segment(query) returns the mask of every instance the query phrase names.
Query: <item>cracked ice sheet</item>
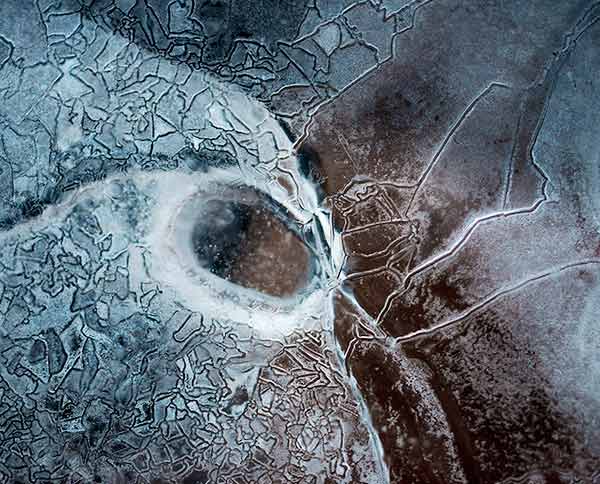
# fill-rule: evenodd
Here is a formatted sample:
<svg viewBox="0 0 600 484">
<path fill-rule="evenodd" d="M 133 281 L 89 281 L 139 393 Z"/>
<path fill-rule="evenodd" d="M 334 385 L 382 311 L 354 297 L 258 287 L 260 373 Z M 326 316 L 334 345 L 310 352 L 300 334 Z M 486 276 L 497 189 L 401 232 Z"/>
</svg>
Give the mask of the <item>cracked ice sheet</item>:
<svg viewBox="0 0 600 484">
<path fill-rule="evenodd" d="M 358 79 L 377 69 L 391 58 L 394 37 L 413 28 L 415 13 L 429 1 L 387 2 L 339 0 L 333 1 L 277 1 L 257 2 L 245 0 L 204 3 L 181 1 L 168 3 L 161 0 L 145 0 L 141 3 L 95 2 L 87 10 L 96 20 L 117 30 L 126 29 L 136 42 L 170 57 L 199 65 L 230 81 L 246 88 L 267 104 L 272 111 L 282 115 L 296 134 L 302 134 L 304 124 L 313 112 L 336 96 Z M 78 5 L 80 0 L 70 0 L 71 4 Z"/>
<path fill-rule="evenodd" d="M 490 9 L 447 3 L 420 9 L 414 29 L 395 40 L 399 55 L 370 77 L 359 82 L 311 119 L 304 149 L 318 154 L 312 170 L 330 201 L 346 252 L 345 291 L 366 310 L 367 330 L 354 321 L 337 320 L 339 334 L 356 331 L 356 345 L 397 345 L 399 355 L 405 354 L 430 368 L 427 378 L 453 432 L 458 456 L 468 481 L 493 482 L 508 478 L 594 479 L 598 457 L 597 371 L 593 348 L 597 348 L 598 334 L 590 320 L 598 287 L 599 241 L 596 208 L 598 184 L 597 111 L 591 77 L 598 62 L 595 43 L 598 13 L 589 2 L 568 5 L 560 22 L 542 1 Z M 371 397 L 375 414 L 393 398 L 392 390 Z M 392 480 L 405 476 L 401 456 L 391 462 Z M 353 356 L 350 363 L 359 373 L 370 358 Z M 391 456 L 395 445 L 384 439 L 384 447 Z M 374 419 L 383 436 L 390 430 Z M 469 29 L 455 28 L 469 18 Z M 357 384 L 369 386 L 366 374 Z M 525 38 L 540 41 L 534 48 Z M 513 26 L 508 35 L 505 20 Z M 420 446 L 430 448 L 426 437 Z M 395 382 L 407 392 L 399 377 Z"/>
<path fill-rule="evenodd" d="M 182 201 L 191 178 L 206 186 L 231 169 L 235 183 L 257 184 L 303 222 L 312 217 L 314 197 L 303 189 L 289 140 L 268 110 L 244 93 L 182 63 L 171 63 L 102 29 L 85 17 L 69 55 L 20 71 L 23 63 L 15 57 L 5 64 L 4 95 L 2 143 L 3 225 L 0 279 L 0 424 L 0 479 L 4 482 L 146 482 L 153 479 L 172 481 L 261 481 L 354 482 L 377 483 L 385 480 L 360 401 L 348 383 L 335 352 L 327 301 L 318 290 L 304 299 L 312 308 L 232 297 L 230 302 L 222 290 L 206 299 L 189 292 L 195 282 L 182 275 L 170 280 L 162 265 L 169 256 L 158 249 L 167 233 L 152 234 L 164 219 L 160 211 Z M 71 39 L 71 13 L 53 26 Z M 54 188 L 68 195 L 56 198 Z"/>
<path fill-rule="evenodd" d="M 7 75 L 3 89 L 6 117 L 23 123 L 14 132 L 34 134 L 18 145 L 4 144 L 5 155 L 12 161 L 18 152 L 26 155 L 13 173 L 5 159 L 0 160 L 2 197 L 26 197 L 31 190 L 42 192 L 54 182 L 39 175 L 65 175 L 66 184 L 94 180 L 94 173 L 138 166 L 170 169 L 193 160 L 177 156 L 185 143 L 251 161 L 275 157 L 270 134 L 239 143 L 231 139 L 246 130 L 216 87 L 201 75 L 190 82 L 187 66 L 175 70 L 140 51 L 155 47 L 168 56 L 199 64 L 251 90 L 287 118 L 293 132 L 302 134 L 305 121 L 311 121 L 307 135 L 325 192 L 333 196 L 334 218 L 344 232 L 341 244 L 347 252 L 347 277 L 370 272 L 354 290 L 357 301 L 381 321 L 380 329 L 366 313 L 336 321 L 336 331 L 380 435 L 393 480 L 397 479 L 487 482 L 513 478 L 555 481 L 591 476 L 596 449 L 593 378 L 581 378 L 582 368 L 594 364 L 593 299 L 596 289 L 594 250 L 597 243 L 595 164 L 582 163 L 596 158 L 592 82 L 572 82 L 589 90 L 580 106 L 571 104 L 574 96 L 563 74 L 554 86 L 556 72 L 563 72 L 564 48 L 583 31 L 566 36 L 585 9 L 584 2 L 483 5 L 473 2 L 324 2 L 292 6 L 305 13 L 302 26 L 281 32 L 257 22 L 250 35 L 273 36 L 260 43 L 238 39 L 227 64 L 210 62 L 225 53 L 213 37 L 227 23 L 208 7 L 192 10 L 193 2 L 96 2 L 94 17 L 135 35 L 137 47 L 85 27 L 73 35 L 74 2 L 38 2 L 41 17 L 50 22 L 54 57 L 61 73 L 34 65 L 19 85 L 17 68 Z M 17 293 L 40 260 L 48 260 L 57 274 L 43 288 L 49 294 L 60 294 L 65 284 L 86 280 L 85 290 L 75 292 L 70 308 L 84 313 L 97 300 L 100 274 L 89 280 L 84 264 L 125 242 L 105 237 L 94 242 L 75 226 L 72 239 L 63 239 L 61 257 L 45 259 L 53 240 L 27 241 L 18 256 L 25 272 L 12 271 L 3 281 L 0 309 L 11 322 L 21 323 L 46 311 L 29 292 Z M 69 369 L 87 389 L 98 365 L 94 337 L 110 348 L 112 339 L 89 333 L 85 344 L 74 340 L 82 321 L 64 320 L 38 338 L 4 354 L 9 385 L 19 384 L 20 360 L 39 379 L 60 385 Z M 132 247 L 129 260 L 109 271 L 103 287 L 119 301 L 128 299 L 128 281 L 140 289 L 135 302 L 144 310 L 161 300 L 160 286 L 141 277 L 145 253 Z M 305 354 L 315 355 L 315 335 L 277 356 L 276 377 L 322 386 L 323 373 L 306 370 Z M 163 425 L 160 436 L 171 445 L 151 442 L 132 464 L 138 472 L 176 460 L 190 451 L 175 427 Z M 113 165 L 77 153 L 62 157 L 58 171 L 47 155 L 56 125 L 72 127 L 61 134 L 61 148 L 85 137 L 85 146 L 121 159 Z M 106 426 L 107 405 L 99 402 L 61 423 L 64 432 L 85 432 L 88 426 Z M 194 381 L 192 368 L 231 345 L 223 344 L 200 349 L 176 362 L 184 382 Z M 172 318 L 180 343 L 186 334 L 211 339 L 222 330 L 199 330 L 205 322 L 184 313 Z M 155 402 L 136 402 L 141 417 L 152 408 L 163 422 L 171 422 L 182 405 L 163 394 Z M 315 426 L 288 427 L 303 452 L 319 448 Z M 197 377 L 208 401 L 214 398 L 214 382 L 224 377 L 213 369 Z M 260 392 L 262 408 L 272 409 L 278 389 L 270 380 Z M 231 388 L 248 388 L 257 377 L 252 370 L 231 376 Z M 39 44 L 12 46 L 1 39 L 8 56 L 27 57 Z M 145 445 L 139 434 L 116 441 L 115 453 Z M 145 105 L 155 90 L 168 90 L 154 116 Z M 93 310 L 101 320 L 110 320 L 111 304 L 99 299 Z M 238 412 L 242 389 L 221 406 L 231 416 Z M 557 354 L 555 336 L 544 334 L 548 322 L 570 350 Z M 575 65 L 594 65 L 593 49 L 582 49 Z M 196 442 L 206 442 L 217 424 L 209 418 Z M 404 319 L 404 310 L 421 301 L 427 311 Z M 67 302 L 53 296 L 47 305 L 58 315 Z M 119 321 L 127 328 L 145 321 L 134 313 Z M 532 157 L 530 150 L 542 117 L 547 118 Z M 401 293 L 411 272 L 409 291 L 385 305 L 387 295 Z M 340 443 L 342 432 L 326 425 L 332 443 Z M 33 379 L 21 378 L 24 393 L 36 391 Z M 20 408 L 13 395 L 5 391 L 7 409 Z M 575 287 L 582 292 L 563 304 L 560 300 Z M 206 480 L 205 470 L 194 470 L 189 479 Z M 307 477 L 296 467 L 290 468 L 289 479 Z M 361 335 L 344 342 L 340 328 Z M 112 439 L 101 429 L 89 442 Z M 74 413 L 70 394 L 60 411 Z M 126 401 L 130 392 L 126 383 L 116 394 Z M 265 464 L 264 454 L 252 455 L 257 467 Z M 212 47 L 201 51 L 193 42 L 200 39 Z M 8 413 L 7 422 L 17 424 L 20 414 Z M 240 468 L 238 453 L 226 464 Z M 529 307 L 549 297 L 553 305 Z M 423 337 L 412 342 L 414 330 L 424 330 Z M 575 365 L 570 355 L 576 350 L 582 355 Z M 226 442 L 248 441 L 245 433 Z M 549 93 L 554 110 L 544 111 Z M 567 328 L 556 313 L 575 323 Z M 399 428 L 386 425 L 393 414 Z M 20 466 L 19 457 L 11 456 L 10 465 Z M 585 402 L 576 407 L 571 392 Z M 7 267 L 16 254 L 6 251 Z M 335 459 L 330 473 L 341 472 Z M 240 8 L 241 17 L 255 10 Z M 228 478 L 242 478 L 234 469 Z M 79 255 L 82 247 L 94 256 Z M 580 420 L 569 418 L 580 410 Z M 371 471 L 361 462 L 366 477 Z"/>
</svg>

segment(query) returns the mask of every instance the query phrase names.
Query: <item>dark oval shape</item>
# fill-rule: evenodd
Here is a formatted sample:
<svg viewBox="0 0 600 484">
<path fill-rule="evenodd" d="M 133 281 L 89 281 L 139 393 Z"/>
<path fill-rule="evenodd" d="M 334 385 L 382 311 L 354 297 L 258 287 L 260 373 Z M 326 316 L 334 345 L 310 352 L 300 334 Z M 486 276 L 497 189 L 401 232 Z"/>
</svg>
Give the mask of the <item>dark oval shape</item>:
<svg viewBox="0 0 600 484">
<path fill-rule="evenodd" d="M 302 239 L 299 230 L 292 229 L 293 222 L 283 207 L 253 191 L 247 191 L 236 195 L 205 200 L 199 206 L 195 222 L 190 235 L 193 252 L 198 264 L 215 275 L 243 287 L 256 290 L 271 296 L 286 297 L 296 294 L 307 284 L 314 272 L 314 264 L 312 254 Z"/>
</svg>

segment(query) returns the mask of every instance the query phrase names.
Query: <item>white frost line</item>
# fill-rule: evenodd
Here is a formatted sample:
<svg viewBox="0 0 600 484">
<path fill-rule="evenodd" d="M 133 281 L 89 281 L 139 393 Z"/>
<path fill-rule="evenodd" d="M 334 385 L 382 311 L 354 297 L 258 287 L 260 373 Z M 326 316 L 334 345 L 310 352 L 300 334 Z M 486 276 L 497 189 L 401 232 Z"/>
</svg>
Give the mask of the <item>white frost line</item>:
<svg viewBox="0 0 600 484">
<path fill-rule="evenodd" d="M 549 201 L 544 193 L 544 196 L 536 201 L 532 206 L 520 209 L 508 211 L 496 212 L 474 220 L 467 228 L 463 236 L 451 247 L 446 251 L 433 258 L 426 261 L 409 272 L 405 277 L 402 290 L 393 292 L 388 296 L 384 305 L 377 318 L 377 323 L 380 324 L 391 307 L 392 302 L 404 293 L 408 288 L 411 281 L 415 276 L 448 258 L 454 256 L 459 249 L 463 246 L 475 230 L 481 223 L 490 221 L 499 218 L 505 218 L 513 216 L 534 213 L 543 203 Z"/>
<path fill-rule="evenodd" d="M 433 334 L 445 328 L 461 322 L 467 318 L 480 311 L 504 296 L 514 293 L 525 287 L 534 283 L 561 273 L 568 270 L 589 265 L 600 265 L 600 259 L 589 259 L 566 264 L 554 269 L 548 270 L 523 280 L 513 286 L 494 292 L 486 298 L 457 316 L 428 328 L 418 330 L 402 336 L 395 338 L 395 343 L 398 344 L 416 339 L 420 337 Z"/>
</svg>

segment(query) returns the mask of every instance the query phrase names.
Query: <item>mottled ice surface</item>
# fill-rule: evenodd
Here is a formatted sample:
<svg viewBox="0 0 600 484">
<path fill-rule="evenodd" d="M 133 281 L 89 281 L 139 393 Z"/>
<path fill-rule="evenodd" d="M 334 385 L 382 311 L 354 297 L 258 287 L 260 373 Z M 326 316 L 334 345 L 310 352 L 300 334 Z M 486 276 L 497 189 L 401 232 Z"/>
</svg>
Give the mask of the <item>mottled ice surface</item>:
<svg viewBox="0 0 600 484">
<path fill-rule="evenodd" d="M 591 1 L 327 0 L 3 0 L 0 4 L 0 483 L 397 483 L 600 483 L 600 5 Z"/>
</svg>

